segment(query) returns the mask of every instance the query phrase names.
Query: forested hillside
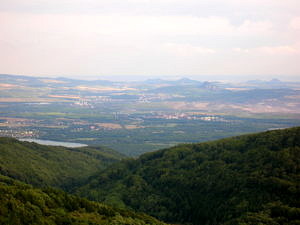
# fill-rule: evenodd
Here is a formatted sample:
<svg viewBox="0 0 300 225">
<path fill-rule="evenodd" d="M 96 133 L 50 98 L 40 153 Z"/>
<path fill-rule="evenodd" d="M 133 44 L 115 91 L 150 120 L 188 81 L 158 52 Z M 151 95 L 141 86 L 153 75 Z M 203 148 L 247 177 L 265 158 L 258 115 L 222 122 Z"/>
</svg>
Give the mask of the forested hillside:
<svg viewBox="0 0 300 225">
<path fill-rule="evenodd" d="M 290 129 L 270 131 L 262 133 L 235 137 L 216 141 L 197 144 L 185 144 L 151 153 L 144 154 L 136 160 L 125 160 L 113 165 L 88 182 L 76 192 L 91 199 L 102 201 L 121 207 L 127 207 L 147 213 L 168 222 L 187 223 L 207 225 L 224 224 L 238 224 L 242 225 L 249 224 L 268 224 L 272 225 L 287 224 L 300 224 L 300 127 Z"/>
<path fill-rule="evenodd" d="M 30 186 L 1 175 L 0 176 L 0 224 L 7 225 L 80 225 L 94 225 L 98 224 L 109 225 L 120 225 L 124 224 L 137 225 L 143 225 L 150 224 L 156 225 L 165 224 L 147 215 L 126 210 L 121 210 L 110 207 L 100 203 L 93 202 L 67 194 L 65 192 L 56 190 L 51 188 L 43 189 L 37 189 Z"/>
<path fill-rule="evenodd" d="M 28 142 L 22 142 L 12 138 L 8 138 L 0 137 L 0 174 L 14 178 L 36 186 L 43 187 L 47 186 L 58 187 L 65 189 L 69 189 L 79 184 L 98 171 L 104 168 L 110 164 L 119 160 L 123 157 L 122 155 L 109 149 L 101 147 L 91 147 L 71 148 L 51 146 L 47 146 Z"/>
</svg>

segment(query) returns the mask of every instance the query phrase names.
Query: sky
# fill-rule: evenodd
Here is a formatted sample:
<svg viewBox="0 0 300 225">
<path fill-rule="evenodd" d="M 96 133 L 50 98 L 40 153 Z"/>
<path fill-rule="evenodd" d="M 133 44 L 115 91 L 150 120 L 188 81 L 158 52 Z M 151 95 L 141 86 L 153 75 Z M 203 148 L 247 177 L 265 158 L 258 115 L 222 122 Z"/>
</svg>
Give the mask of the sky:
<svg viewBox="0 0 300 225">
<path fill-rule="evenodd" d="M 187 77 L 200 80 L 241 80 L 278 78 L 284 80 L 300 80 L 300 0 L 105 0 L 0 0 L 0 74 L 16 74 L 41 76 L 108 79 L 133 80 L 151 78 L 171 78 Z"/>
</svg>

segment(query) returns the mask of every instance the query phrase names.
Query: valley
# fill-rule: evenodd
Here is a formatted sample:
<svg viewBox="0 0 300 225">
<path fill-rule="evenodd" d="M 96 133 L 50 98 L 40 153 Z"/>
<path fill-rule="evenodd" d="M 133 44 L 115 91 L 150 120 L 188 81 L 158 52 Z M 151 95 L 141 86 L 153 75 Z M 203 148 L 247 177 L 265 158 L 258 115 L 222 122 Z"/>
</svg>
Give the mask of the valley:
<svg viewBox="0 0 300 225">
<path fill-rule="evenodd" d="M 89 81 L 60 78 L 53 79 L 24 76 L 0 75 L 0 113 L 0 192 L 5 195 L 0 196 L 0 223 L 7 224 L 116 224 L 146 224 L 223 225 L 294 225 L 300 222 L 299 188 L 300 84 L 274 80 L 262 82 L 252 81 L 236 84 L 185 79 L 175 80 L 149 80 L 137 82 L 116 82 L 99 80 Z"/>
<path fill-rule="evenodd" d="M 300 0 L 295 0 L 129 0 L 0 0 L 0 225 L 300 225 Z"/>
<path fill-rule="evenodd" d="M 0 75 L 1 84 L 0 91 L 1 96 L 0 103 L 0 135 L 9 137 L 22 138 L 32 138 L 56 141 L 75 142 L 91 145 L 100 145 L 109 147 L 118 151 L 123 154 L 135 157 L 146 152 L 152 151 L 182 143 L 192 143 L 218 139 L 237 135 L 300 125 L 300 107 L 299 103 L 300 89 L 300 84 L 283 82 L 276 80 L 265 82 L 252 82 L 237 84 L 218 82 L 197 81 L 188 79 L 184 79 L 172 81 L 162 80 L 149 80 L 137 82 L 117 82 L 101 80 L 92 81 L 76 80 L 62 78 L 52 79 L 23 76 Z"/>
</svg>

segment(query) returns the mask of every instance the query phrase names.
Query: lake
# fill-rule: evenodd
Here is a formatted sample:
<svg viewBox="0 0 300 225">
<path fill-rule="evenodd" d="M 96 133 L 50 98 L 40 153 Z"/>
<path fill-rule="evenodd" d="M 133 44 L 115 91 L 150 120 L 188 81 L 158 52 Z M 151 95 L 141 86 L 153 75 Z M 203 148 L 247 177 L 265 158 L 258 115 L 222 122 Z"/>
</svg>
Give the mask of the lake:
<svg viewBox="0 0 300 225">
<path fill-rule="evenodd" d="M 23 141 L 33 142 L 44 145 L 56 146 L 73 147 L 71 148 L 76 147 L 84 147 L 88 145 L 79 143 L 65 142 L 61 142 L 48 140 L 36 139 L 24 138 L 22 138 L 18 140 Z"/>
</svg>

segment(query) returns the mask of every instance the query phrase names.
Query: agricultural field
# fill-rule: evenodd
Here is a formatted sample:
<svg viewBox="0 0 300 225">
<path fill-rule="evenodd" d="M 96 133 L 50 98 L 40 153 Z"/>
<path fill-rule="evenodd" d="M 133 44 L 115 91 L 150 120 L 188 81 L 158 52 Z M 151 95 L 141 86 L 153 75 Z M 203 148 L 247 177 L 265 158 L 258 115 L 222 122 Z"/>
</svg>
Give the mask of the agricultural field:
<svg viewBox="0 0 300 225">
<path fill-rule="evenodd" d="M 263 84 L 226 84 L 219 82 L 203 82 L 186 79 L 176 81 L 154 80 L 139 82 L 114 82 L 97 80 L 93 82 L 67 79 L 63 78 L 51 79 L 2 75 L 0 79 L 1 83 L 0 90 L 0 135 L 21 138 L 35 138 L 58 141 L 65 141 L 76 142 L 91 145 L 102 145 L 113 148 L 122 153 L 131 156 L 136 156 L 146 152 L 168 147 L 181 143 L 191 143 L 217 139 L 236 135 L 290 127 L 300 125 L 300 85 L 274 82 L 270 81 Z"/>
</svg>

